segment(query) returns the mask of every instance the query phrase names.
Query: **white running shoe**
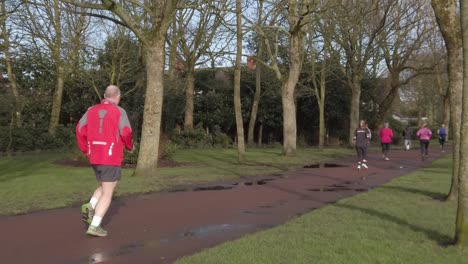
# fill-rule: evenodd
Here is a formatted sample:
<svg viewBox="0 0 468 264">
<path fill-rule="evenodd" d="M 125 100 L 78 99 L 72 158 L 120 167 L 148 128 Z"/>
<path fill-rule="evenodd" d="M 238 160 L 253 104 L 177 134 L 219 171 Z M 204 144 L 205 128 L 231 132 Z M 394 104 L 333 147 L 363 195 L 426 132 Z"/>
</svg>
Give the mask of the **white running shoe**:
<svg viewBox="0 0 468 264">
<path fill-rule="evenodd" d="M 364 162 L 362 165 L 362 169 L 363 168 L 367 170 L 368 168 L 368 167 Z"/>
</svg>

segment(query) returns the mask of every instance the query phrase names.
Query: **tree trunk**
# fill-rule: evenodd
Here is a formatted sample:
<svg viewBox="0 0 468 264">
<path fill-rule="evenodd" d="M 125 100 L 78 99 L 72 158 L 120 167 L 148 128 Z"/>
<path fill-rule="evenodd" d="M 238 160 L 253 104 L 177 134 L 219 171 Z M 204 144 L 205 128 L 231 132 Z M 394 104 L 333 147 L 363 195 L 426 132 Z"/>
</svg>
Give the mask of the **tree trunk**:
<svg viewBox="0 0 468 264">
<path fill-rule="evenodd" d="M 350 114 L 349 135 L 349 139 L 348 143 L 350 146 L 353 144 L 354 130 L 358 127 L 359 121 L 360 103 L 361 85 L 361 81 L 360 77 L 353 76 L 353 86 L 351 90 L 352 94 L 351 101 Z"/>
<path fill-rule="evenodd" d="M 298 82 L 300 73 L 301 73 L 304 56 L 304 39 L 305 35 L 302 28 L 305 25 L 301 23 L 303 18 L 299 10 L 300 6 L 297 0 L 288 0 L 288 7 L 289 39 L 289 71 L 286 78 L 280 78 L 283 80 L 281 89 L 282 95 L 283 121 L 283 155 L 288 156 L 295 156 L 297 149 L 297 133 L 296 114 L 295 93 L 295 89 Z M 279 71 L 276 72 L 280 75 Z"/>
<path fill-rule="evenodd" d="M 193 129 L 193 123 L 194 101 L 194 92 L 195 80 L 193 67 L 189 66 L 187 70 L 186 77 L 186 83 L 185 100 L 186 98 L 185 107 L 184 129 Z"/>
<path fill-rule="evenodd" d="M 448 60 L 447 66 L 448 72 L 450 100 L 450 109 L 451 127 L 453 142 L 452 184 L 446 200 L 452 200 L 456 198 L 458 189 L 458 183 L 460 159 L 460 131 L 462 107 L 463 81 L 463 49 L 461 27 L 458 15 L 455 1 L 437 0 L 432 0 L 432 4 L 438 24 L 444 38 L 447 50 Z"/>
<path fill-rule="evenodd" d="M 296 109 L 294 97 L 294 91 L 295 83 L 291 82 L 284 82 L 282 90 L 282 97 L 283 119 L 283 154 L 287 156 L 295 156 L 296 154 L 297 131 L 296 124 Z"/>
<path fill-rule="evenodd" d="M 236 0 L 236 6 L 237 28 L 237 47 L 236 62 L 234 76 L 234 102 L 236 122 L 237 132 L 238 158 L 238 162 L 243 162 L 245 158 L 245 147 L 244 132 L 242 114 L 240 93 L 241 75 L 241 69 L 242 47 L 242 30 L 241 11 L 242 13 L 241 4 L 241 0 Z"/>
<path fill-rule="evenodd" d="M 23 106 L 21 98 L 18 89 L 16 78 L 13 73 L 10 54 L 8 48 L 5 43 L 6 48 L 5 49 L 5 62 L 7 70 L 7 74 L 9 81 L 10 86 L 15 99 L 15 106 L 13 118 L 14 118 L 13 122 L 13 126 L 18 127 L 22 127 L 22 116 Z"/>
<path fill-rule="evenodd" d="M 290 60 L 289 65 L 289 73 L 285 81 L 282 85 L 282 96 L 283 118 L 283 154 L 287 156 L 295 156 L 297 149 L 297 131 L 296 116 L 295 93 L 295 89 L 298 82 L 300 73 L 301 73 L 303 60 L 304 38 L 302 31 L 291 33 L 290 39 L 289 56 Z"/>
<path fill-rule="evenodd" d="M 263 122 L 260 122 L 260 124 L 258 134 L 258 145 L 261 146 L 262 146 L 263 130 Z"/>
<path fill-rule="evenodd" d="M 261 94 L 261 65 L 259 62 L 256 66 L 256 78 L 255 91 L 250 118 L 248 132 L 248 139 L 247 141 L 249 146 L 254 146 L 254 132 L 257 116 Z M 263 59 L 263 39 L 259 34 L 257 45 L 258 49 L 257 50 L 257 58 Z M 263 0 L 259 0 L 258 17 L 257 22 L 259 25 L 261 24 L 263 8 Z"/>
<path fill-rule="evenodd" d="M 446 127 L 448 131 L 446 138 L 446 140 L 449 140 L 450 133 L 452 129 L 452 127 L 450 121 L 450 96 L 448 92 L 443 98 L 444 104 L 443 123 Z"/>
<path fill-rule="evenodd" d="M 261 66 L 259 63 L 256 67 L 256 87 L 254 97 L 249 124 L 248 135 L 248 145 L 254 145 L 254 130 L 258 112 L 260 97 L 261 99 Z M 259 58 L 260 57 L 262 53 L 261 49 L 261 45 L 260 45 L 258 53 Z"/>
<path fill-rule="evenodd" d="M 325 59 L 323 65 L 322 63 L 321 77 L 320 84 L 319 115 L 319 149 L 324 149 L 326 131 L 325 133 L 325 97 L 326 83 L 325 79 L 326 77 L 324 72 L 326 71 L 325 66 Z"/>
<path fill-rule="evenodd" d="M 401 85 L 400 82 L 399 78 L 400 76 L 400 72 L 391 71 L 391 80 L 390 89 L 389 93 L 388 93 L 380 104 L 379 107 L 379 114 L 377 117 L 377 121 L 376 119 L 378 126 L 383 125 L 384 121 L 392 108 L 393 104 L 395 100 L 399 94 L 399 89 Z"/>
<path fill-rule="evenodd" d="M 155 40 L 144 47 L 146 58 L 147 80 L 147 87 L 145 99 L 141 140 L 137 166 L 134 175 L 137 176 L 141 175 L 146 176 L 154 175 L 157 168 L 159 153 L 160 130 L 161 126 L 162 109 L 164 86 L 163 87 L 164 61 L 164 44 L 165 41 L 164 36 Z"/>
<path fill-rule="evenodd" d="M 440 67 L 437 67 L 437 71 L 435 75 L 437 84 L 441 93 L 440 93 L 442 97 L 444 109 L 443 115 L 443 119 L 442 123 L 445 124 L 446 127 L 448 131 L 447 132 L 451 131 L 450 124 L 450 89 L 446 88 L 445 90 L 442 84 L 441 75 L 439 68 Z M 447 133 L 446 138 L 447 141 L 449 138 L 449 133 Z"/>
<path fill-rule="evenodd" d="M 468 0 L 461 0 L 461 17 L 463 44 L 463 66 L 464 74 L 462 103 L 463 107 L 461 119 L 461 143 L 460 156 L 459 185 L 458 204 L 456 222 L 456 229 L 455 240 L 457 245 L 465 247 L 468 247 Z M 453 123 L 456 123 L 455 117 L 452 114 Z"/>
<path fill-rule="evenodd" d="M 169 49 L 169 76 L 169 81 L 173 81 L 175 78 L 176 67 L 177 59 L 176 57 L 177 53 L 177 46 L 178 42 L 177 29 L 177 24 L 175 18 L 172 24 L 172 30 L 171 41 Z"/>
<path fill-rule="evenodd" d="M 56 131 L 59 124 L 61 108 L 64 87 L 65 77 L 65 71 L 63 65 L 59 64 L 57 67 L 56 88 L 54 94 L 52 107 L 50 120 L 49 124 L 48 133 L 51 137 L 56 135 Z"/>
</svg>

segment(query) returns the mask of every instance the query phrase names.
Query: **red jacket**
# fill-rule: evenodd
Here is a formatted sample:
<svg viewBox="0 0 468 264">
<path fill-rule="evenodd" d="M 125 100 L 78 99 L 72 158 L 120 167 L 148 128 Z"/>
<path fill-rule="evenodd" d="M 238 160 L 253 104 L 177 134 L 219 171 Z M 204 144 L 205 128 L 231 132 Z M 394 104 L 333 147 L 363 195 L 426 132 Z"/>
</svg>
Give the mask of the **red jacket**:
<svg viewBox="0 0 468 264">
<path fill-rule="evenodd" d="M 393 132 L 391 128 L 382 128 L 380 131 L 379 135 L 381 140 L 381 143 L 391 143 L 392 141 L 393 136 Z"/>
<path fill-rule="evenodd" d="M 121 166 L 123 158 L 123 147 L 130 151 L 133 149 L 132 136 L 132 132 L 128 117 L 124 109 L 105 99 L 101 103 L 90 107 L 80 120 L 76 127 L 76 136 L 79 148 L 88 158 L 91 164 L 107 165 L 116 166 Z"/>
</svg>

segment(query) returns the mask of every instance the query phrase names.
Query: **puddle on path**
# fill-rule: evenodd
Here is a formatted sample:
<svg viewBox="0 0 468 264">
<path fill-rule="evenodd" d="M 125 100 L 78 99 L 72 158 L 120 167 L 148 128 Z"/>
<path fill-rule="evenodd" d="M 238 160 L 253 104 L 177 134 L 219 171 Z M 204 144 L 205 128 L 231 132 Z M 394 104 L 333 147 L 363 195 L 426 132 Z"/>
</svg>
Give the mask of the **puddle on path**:
<svg viewBox="0 0 468 264">
<path fill-rule="evenodd" d="M 350 191 L 363 192 L 368 191 L 368 189 L 362 188 L 354 188 L 351 186 L 352 182 L 345 182 L 345 184 L 335 184 L 328 186 L 327 186 L 320 188 L 315 188 L 307 189 L 308 191 L 317 192 L 331 192 Z"/>
<path fill-rule="evenodd" d="M 207 225 L 179 232 L 168 237 L 156 240 L 152 240 L 136 242 L 131 244 L 125 245 L 113 251 L 101 252 L 96 252 L 87 257 L 82 259 L 77 262 L 71 262 L 74 263 L 102 263 L 104 262 L 109 263 L 115 257 L 133 254 L 144 249 L 153 249 L 157 248 L 162 244 L 166 244 L 179 241 L 188 238 L 204 238 L 208 236 L 225 232 L 245 232 L 245 230 L 254 229 L 264 229 L 273 226 L 246 224 L 217 224 L 213 225 Z"/>
<path fill-rule="evenodd" d="M 145 246 L 145 244 L 140 242 L 138 243 L 130 244 L 119 248 L 118 250 L 111 252 L 97 252 L 92 254 L 89 258 L 83 259 L 77 263 L 87 263 L 91 264 L 98 263 L 102 263 L 108 261 L 114 257 L 116 257 L 131 254 L 136 252 L 139 250 L 143 249 Z"/>
<path fill-rule="evenodd" d="M 243 229 L 252 228 L 256 226 L 252 225 L 247 225 L 227 224 L 222 224 L 218 225 L 214 225 L 202 226 L 197 228 L 184 231 L 178 234 L 178 237 L 205 237 L 210 235 L 214 233 L 224 232 L 237 231 Z"/>
<path fill-rule="evenodd" d="M 345 165 L 343 165 L 331 163 L 319 163 L 317 164 L 306 165 L 302 168 L 329 168 L 344 167 L 348 167 Z"/>
<path fill-rule="evenodd" d="M 218 186 L 214 186 L 198 187 L 194 188 L 193 191 L 202 191 L 219 190 L 228 190 L 234 188 L 231 186 L 226 186 L 216 185 Z"/>
<path fill-rule="evenodd" d="M 220 185 L 208 186 L 204 186 L 196 187 L 191 190 L 195 191 L 210 191 L 223 190 L 227 190 L 232 189 L 239 186 L 246 186 L 263 185 L 267 184 L 269 182 L 275 180 L 273 179 L 263 179 L 259 180 L 253 181 L 237 182 L 230 185 Z"/>
</svg>

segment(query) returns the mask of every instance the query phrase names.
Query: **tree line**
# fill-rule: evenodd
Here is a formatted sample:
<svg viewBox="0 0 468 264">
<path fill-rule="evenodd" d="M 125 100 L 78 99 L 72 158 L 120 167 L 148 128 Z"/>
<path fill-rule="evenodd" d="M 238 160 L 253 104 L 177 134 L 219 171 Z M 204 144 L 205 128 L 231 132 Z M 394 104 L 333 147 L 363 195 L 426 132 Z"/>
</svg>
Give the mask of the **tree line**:
<svg viewBox="0 0 468 264">
<path fill-rule="evenodd" d="M 255 128 L 273 119 L 280 125 L 283 155 L 293 156 L 296 152 L 299 120 L 303 119 L 313 105 L 300 103 L 314 98 L 318 114 L 318 145 L 324 147 L 327 131 L 334 127 L 327 119 L 339 108 L 326 107 L 336 101 L 326 99 L 330 96 L 347 104 L 343 112 L 349 114 L 335 125 L 346 127 L 345 141 L 349 143 L 360 118 L 371 119 L 376 128 L 395 111 L 428 118 L 433 122 L 449 124 L 454 144 L 453 182 L 449 198 L 458 197 L 461 205 L 468 192 L 463 144 L 463 104 L 463 55 L 462 21 L 464 17 L 463 1 L 364 0 L 360 1 L 298 0 L 199 1 L 183 0 L 88 0 L 2 0 L 0 17 L 3 83 L 1 91 L 3 95 L 2 126 L 7 133 L 9 147 L 14 139 L 11 132 L 26 126 L 38 126 L 37 122 L 47 120 L 49 143 L 60 133 L 61 124 L 74 122 L 62 120 L 66 111 L 70 119 L 101 97 L 103 87 L 110 83 L 122 86 L 132 105 L 142 113 L 132 119 L 137 123 L 140 146 L 135 175 L 151 175 L 157 167 L 161 131 L 165 123 L 180 122 L 184 130 L 193 129 L 201 100 L 220 93 L 232 98 L 231 118 L 218 118 L 234 120 L 240 162 L 244 159 L 244 135 L 249 143 L 253 144 Z M 212 70 L 212 85 L 202 88 L 205 83 L 197 85 L 203 68 L 217 69 L 221 66 L 234 69 L 226 73 Z M 459 209 L 457 229 L 466 232 L 465 210 Z M 272 94 L 276 94 L 266 113 L 262 117 L 260 105 Z M 183 112 L 183 116 L 176 116 L 164 106 L 172 104 Z M 219 103 L 215 96 L 205 107 Z M 457 241 L 464 241 L 462 233 L 457 233 Z M 248 58 L 247 67 L 242 64 Z M 253 82 L 246 86 L 248 78 Z"/>
</svg>

